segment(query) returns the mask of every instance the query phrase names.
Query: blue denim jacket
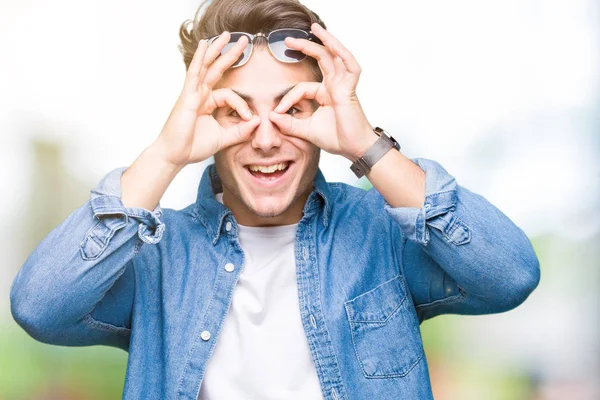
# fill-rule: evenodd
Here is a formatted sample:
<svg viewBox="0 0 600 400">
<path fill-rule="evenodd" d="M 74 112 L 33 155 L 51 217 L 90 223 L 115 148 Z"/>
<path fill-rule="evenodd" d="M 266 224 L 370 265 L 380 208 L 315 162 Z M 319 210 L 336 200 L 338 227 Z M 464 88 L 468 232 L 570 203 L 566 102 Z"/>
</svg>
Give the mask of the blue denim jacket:
<svg viewBox="0 0 600 400">
<path fill-rule="evenodd" d="M 328 183 L 319 169 L 296 233 L 295 250 L 300 314 L 325 400 L 353 399 L 432 399 L 431 384 L 419 326 L 425 320 L 444 313 L 479 314 L 504 312 L 520 305 L 537 286 L 541 275 L 538 260 L 525 233 L 485 198 L 461 186 L 438 162 L 417 157 L 414 161 L 426 172 L 426 199 L 423 208 L 391 207 L 376 189 L 365 190 L 342 183 Z M 222 188 L 213 163 L 202 174 L 196 202 L 181 210 L 125 208 L 120 199 L 120 178 L 125 168 L 113 169 L 91 193 L 91 199 L 69 216 L 42 241 L 22 266 L 11 286 L 11 311 L 16 321 L 36 340 L 52 344 L 72 346 L 99 345 L 115 346 L 129 352 L 123 399 L 197 400 L 206 365 L 218 339 L 244 259 L 233 213 L 213 197 Z"/>
</svg>

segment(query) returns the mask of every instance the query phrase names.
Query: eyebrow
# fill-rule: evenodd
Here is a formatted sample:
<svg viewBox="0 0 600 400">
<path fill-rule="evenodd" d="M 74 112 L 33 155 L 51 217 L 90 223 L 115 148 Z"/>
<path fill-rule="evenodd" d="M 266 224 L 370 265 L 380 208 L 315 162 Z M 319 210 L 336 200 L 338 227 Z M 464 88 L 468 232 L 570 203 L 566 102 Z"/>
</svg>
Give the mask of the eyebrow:
<svg viewBox="0 0 600 400">
<path fill-rule="evenodd" d="M 297 85 L 293 85 L 281 91 L 278 95 L 277 95 L 273 98 L 274 102 L 280 102 L 283 97 L 291 90 Z M 248 103 L 253 103 L 255 99 L 251 96 L 233 89 L 230 89 L 239 96 L 245 101 Z"/>
</svg>

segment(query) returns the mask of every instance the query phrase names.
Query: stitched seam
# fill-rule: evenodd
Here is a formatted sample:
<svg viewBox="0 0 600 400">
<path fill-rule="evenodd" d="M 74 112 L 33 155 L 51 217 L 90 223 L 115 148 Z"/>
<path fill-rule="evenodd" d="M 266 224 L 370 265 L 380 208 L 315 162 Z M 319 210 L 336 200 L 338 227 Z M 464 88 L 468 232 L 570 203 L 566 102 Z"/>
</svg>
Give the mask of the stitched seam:
<svg viewBox="0 0 600 400">
<path fill-rule="evenodd" d="M 378 285 L 372 289 L 359 295 L 352 299 L 345 302 L 345 303 L 354 303 L 358 299 L 376 290 L 383 285 L 388 284 L 397 279 L 399 279 L 402 286 L 403 292 L 403 298 L 396 307 L 385 320 L 365 320 L 351 319 L 351 321 L 356 322 L 367 322 L 380 323 L 384 323 L 397 311 L 398 307 L 402 305 L 406 299 L 407 295 L 406 288 L 403 283 L 401 278 L 400 280 L 401 275 L 398 275 L 393 278 L 386 281 Z M 352 306 L 352 311 L 355 308 Z"/>
<path fill-rule="evenodd" d="M 456 191 L 456 189 L 449 189 L 444 191 L 432 193 L 426 196 L 429 198 L 434 197 L 438 197 L 442 195 L 447 193 Z"/>
<path fill-rule="evenodd" d="M 390 374 L 375 374 L 367 376 L 365 377 L 372 379 L 388 378 L 397 377 L 404 377 L 410 373 L 410 372 L 418 363 L 423 357 L 425 352 L 421 351 L 419 356 L 410 366 L 406 371 L 402 373 Z"/>
<path fill-rule="evenodd" d="M 200 335 L 196 334 L 194 342 L 187 355 L 185 361 L 184 369 L 180 378 L 177 393 L 177 399 L 180 398 L 181 392 L 182 387 L 184 378 L 188 369 L 189 361 L 196 348 Z M 219 281 L 219 274 L 221 273 L 221 269 L 219 266 L 215 280 L 215 284 L 213 285 L 212 292 L 209 303 L 205 312 L 202 322 L 199 327 L 200 329 L 204 326 L 213 304 L 215 295 L 214 294 Z"/>
<path fill-rule="evenodd" d="M 308 270 L 310 274 L 309 266 L 313 263 L 312 254 L 316 252 L 314 248 L 310 251 L 312 247 L 312 231 L 310 225 L 314 219 L 313 217 L 304 224 L 304 228 L 307 233 L 308 249 L 308 260 L 304 260 L 303 256 L 304 263 L 305 273 L 301 275 L 302 283 L 302 287 L 304 288 L 308 287 L 309 283 L 307 283 L 304 276 Z M 313 351 L 315 355 L 315 360 L 316 366 L 320 372 L 321 376 L 325 376 L 320 358 L 316 347 L 314 343 L 317 339 L 315 331 L 306 326 L 305 327 L 306 323 L 303 319 L 302 323 L 306 331 L 310 332 L 311 338 L 312 336 L 312 341 L 309 341 L 309 345 Z M 302 300 L 302 308 L 307 310 L 306 303 L 304 300 L 304 296 L 301 296 Z M 314 263 L 317 263 L 315 258 Z M 312 314 L 310 310 L 307 311 Z M 297 237 L 298 235 L 298 229 L 297 231 Z M 307 294 L 304 291 L 303 294 Z"/>
<path fill-rule="evenodd" d="M 90 312 L 84 318 L 84 322 L 91 328 L 100 330 L 108 332 L 117 333 L 123 335 L 128 335 L 131 331 L 131 329 L 125 327 L 121 327 L 108 323 L 97 320 L 92 317 Z"/>
<path fill-rule="evenodd" d="M 355 333 L 354 322 L 352 322 L 348 317 L 348 321 L 350 325 L 351 336 L 353 344 L 355 354 L 356 358 L 358 361 L 364 376 L 367 377 L 369 376 L 366 371 L 364 367 L 364 365 L 358 351 L 355 338 Z M 346 311 L 347 317 L 348 315 L 348 309 L 347 305 L 345 305 Z"/>
<path fill-rule="evenodd" d="M 215 349 L 216 343 L 217 332 L 221 332 L 223 324 L 227 316 L 228 312 L 225 312 L 216 327 L 214 334 L 214 339 L 211 343 L 210 347 L 208 351 L 208 357 L 209 359 Z M 239 272 L 229 292 L 227 299 L 227 303 L 231 305 L 231 300 L 239 278 Z M 243 268 L 245 263 L 245 254 L 242 249 L 236 241 L 234 244 L 240 251 L 242 255 L 242 262 L 241 260 L 240 272 Z M 200 390 L 200 385 L 194 397 L 197 398 Z M 206 312 L 205 322 L 209 314 L 210 313 Z M 220 267 L 220 273 L 225 274 L 229 274 L 229 272 L 222 273 Z M 211 307 L 213 302 L 211 300 Z"/>
<path fill-rule="evenodd" d="M 394 277 L 381 283 L 375 287 L 361 294 L 350 300 L 349 301 L 349 302 L 353 302 L 357 299 L 365 295 L 374 291 L 380 287 L 389 283 L 399 278 L 396 276 Z"/>
<path fill-rule="evenodd" d="M 403 305 L 406 300 L 406 294 L 401 301 L 389 315 L 383 320 L 366 320 L 352 319 L 351 321 L 356 323 L 377 324 L 386 324 L 391 317 L 397 312 L 399 308 Z M 350 307 L 354 309 L 353 305 Z"/>
<path fill-rule="evenodd" d="M 436 300 L 432 302 L 421 304 L 416 306 L 416 309 L 420 310 L 435 306 L 441 305 L 458 301 L 462 300 L 466 297 L 465 296 L 460 290 L 459 293 L 455 295 Z"/>
</svg>

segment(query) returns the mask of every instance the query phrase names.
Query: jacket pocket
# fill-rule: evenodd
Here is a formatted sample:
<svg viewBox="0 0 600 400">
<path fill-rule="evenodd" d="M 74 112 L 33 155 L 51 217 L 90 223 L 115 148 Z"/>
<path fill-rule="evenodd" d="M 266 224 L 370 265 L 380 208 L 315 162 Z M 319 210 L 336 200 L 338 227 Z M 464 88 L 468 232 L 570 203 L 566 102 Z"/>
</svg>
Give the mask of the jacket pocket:
<svg viewBox="0 0 600 400">
<path fill-rule="evenodd" d="M 365 376 L 369 378 L 378 378 L 401 377 L 407 375 L 410 371 L 421 359 L 424 355 L 424 351 L 417 318 L 411 308 L 406 289 L 404 285 L 402 275 L 400 275 L 344 303 L 349 323 L 356 356 Z"/>
</svg>

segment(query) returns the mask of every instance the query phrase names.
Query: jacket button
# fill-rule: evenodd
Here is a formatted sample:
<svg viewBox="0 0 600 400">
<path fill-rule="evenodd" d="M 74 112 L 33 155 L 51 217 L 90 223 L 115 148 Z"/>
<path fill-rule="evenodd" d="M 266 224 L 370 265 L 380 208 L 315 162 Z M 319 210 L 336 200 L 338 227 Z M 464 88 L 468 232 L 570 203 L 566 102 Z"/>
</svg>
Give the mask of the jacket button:
<svg viewBox="0 0 600 400">
<path fill-rule="evenodd" d="M 230 221 L 227 221 L 225 228 L 228 233 L 231 229 L 232 225 Z"/>
<path fill-rule="evenodd" d="M 200 337 L 201 335 L 202 340 L 207 341 L 210 339 L 211 335 L 209 331 L 205 330 L 201 333 Z"/>
<path fill-rule="evenodd" d="M 235 268 L 233 264 L 231 263 L 227 263 L 225 266 L 225 270 L 228 272 L 233 272 Z"/>
</svg>

